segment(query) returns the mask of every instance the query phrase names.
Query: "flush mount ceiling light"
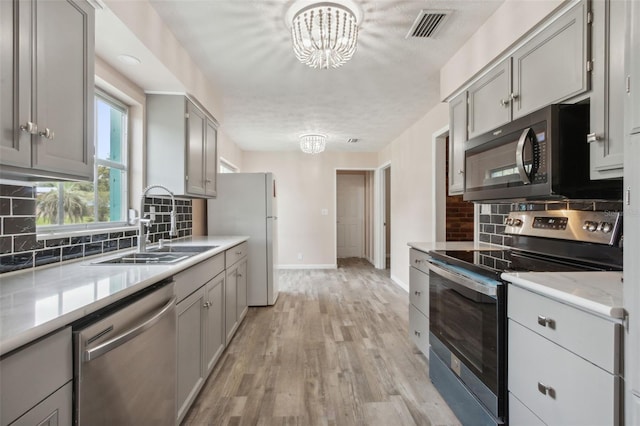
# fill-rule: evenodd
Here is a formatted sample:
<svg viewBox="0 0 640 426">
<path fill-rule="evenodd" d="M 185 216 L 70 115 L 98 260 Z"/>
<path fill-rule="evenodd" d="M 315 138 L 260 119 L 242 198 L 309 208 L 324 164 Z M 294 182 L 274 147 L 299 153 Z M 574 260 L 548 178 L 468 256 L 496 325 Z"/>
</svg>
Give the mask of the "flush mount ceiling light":
<svg viewBox="0 0 640 426">
<path fill-rule="evenodd" d="M 308 0 L 300 0 L 293 4 L 287 13 L 287 25 L 290 25 L 294 53 L 301 62 L 313 68 L 328 69 L 329 67 L 336 68 L 350 60 L 356 50 L 358 34 L 358 26 L 361 17 L 357 5 L 349 0 L 342 0 L 338 3 L 334 2 L 326 2 L 312 3 Z"/>
<path fill-rule="evenodd" d="M 300 147 L 303 152 L 309 154 L 315 154 L 323 152 L 325 148 L 327 136 L 320 134 L 306 134 L 300 136 Z"/>
<path fill-rule="evenodd" d="M 134 56 L 126 54 L 121 54 L 117 56 L 117 59 L 121 62 L 128 65 L 137 65 L 141 64 L 141 60 L 138 58 Z"/>
</svg>

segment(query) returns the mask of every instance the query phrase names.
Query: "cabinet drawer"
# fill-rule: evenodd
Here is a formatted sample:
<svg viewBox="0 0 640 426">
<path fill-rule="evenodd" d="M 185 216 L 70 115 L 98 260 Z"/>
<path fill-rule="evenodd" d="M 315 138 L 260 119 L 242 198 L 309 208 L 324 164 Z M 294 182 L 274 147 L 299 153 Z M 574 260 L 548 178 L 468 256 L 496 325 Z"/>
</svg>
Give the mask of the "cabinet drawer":
<svg viewBox="0 0 640 426">
<path fill-rule="evenodd" d="M 581 356 L 613 374 L 619 374 L 621 367 L 621 326 L 615 323 L 513 285 L 508 286 L 508 317 L 558 344 Z"/>
<path fill-rule="evenodd" d="M 513 321 L 509 319 L 508 366 L 508 390 L 548 425 L 606 425 L 619 424 L 620 418 L 619 413 L 621 390 L 619 377 L 611 374 Z M 544 386 L 551 388 L 545 390 Z"/>
<path fill-rule="evenodd" d="M 428 318 L 414 307 L 413 305 L 409 305 L 409 333 L 412 340 L 425 356 L 428 357 L 429 345 L 429 325 Z"/>
<path fill-rule="evenodd" d="M 10 423 L 46 398 L 66 383 L 72 379 L 72 337 L 71 328 L 67 328 L 14 352 L 0 360 L 0 395 L 2 395 L 0 404 L 0 424 L 4 426 Z"/>
<path fill-rule="evenodd" d="M 509 422 L 514 425 L 539 426 L 545 426 L 545 423 L 541 420 L 533 413 L 519 400 L 509 391 Z"/>
<path fill-rule="evenodd" d="M 14 422 L 10 426 L 31 426 L 35 425 L 42 426 L 72 426 L 72 383 L 70 382 L 65 385 Z"/>
<path fill-rule="evenodd" d="M 429 315 L 429 275 L 411 266 L 410 271 L 410 303 L 423 313 L 427 318 Z"/>
<path fill-rule="evenodd" d="M 174 277 L 175 281 L 175 291 L 178 303 L 191 294 L 225 269 L 225 259 L 223 254 L 219 253 L 213 257 L 197 264 L 179 273 Z"/>
<path fill-rule="evenodd" d="M 414 249 L 410 249 L 410 266 L 412 266 L 423 272 L 427 273 L 427 275 L 429 271 L 428 266 L 428 261 L 430 257 L 427 253 Z"/>
<path fill-rule="evenodd" d="M 225 260 L 226 268 L 228 268 L 234 264 L 243 257 L 247 256 L 248 250 L 248 242 L 244 242 L 225 251 Z"/>
</svg>

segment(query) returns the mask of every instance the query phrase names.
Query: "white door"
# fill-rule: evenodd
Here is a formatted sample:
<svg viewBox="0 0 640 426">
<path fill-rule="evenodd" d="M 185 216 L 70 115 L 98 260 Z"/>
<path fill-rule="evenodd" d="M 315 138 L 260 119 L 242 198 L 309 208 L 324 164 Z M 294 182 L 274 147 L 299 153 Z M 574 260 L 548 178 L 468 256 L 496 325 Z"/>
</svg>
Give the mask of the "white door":
<svg viewBox="0 0 640 426">
<path fill-rule="evenodd" d="M 365 178 L 363 174 L 337 174 L 337 254 L 338 258 L 354 257 L 363 257 L 364 249 L 364 235 L 365 187 Z"/>
</svg>

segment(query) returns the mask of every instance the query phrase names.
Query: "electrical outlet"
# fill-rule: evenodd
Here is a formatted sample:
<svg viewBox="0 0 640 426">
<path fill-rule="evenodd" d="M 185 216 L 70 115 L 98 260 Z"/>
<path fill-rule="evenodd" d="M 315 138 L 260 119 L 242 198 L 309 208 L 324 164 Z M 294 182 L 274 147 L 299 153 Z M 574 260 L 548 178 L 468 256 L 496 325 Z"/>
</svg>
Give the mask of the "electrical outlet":
<svg viewBox="0 0 640 426">
<path fill-rule="evenodd" d="M 325 215 L 324 216 L 328 215 L 328 209 L 324 208 L 322 209 L 321 210 L 321 215 Z"/>
<path fill-rule="evenodd" d="M 156 209 L 155 206 L 150 206 L 150 211 L 149 215 L 151 220 L 154 221 L 155 221 L 156 217 L 155 216 Z"/>
<path fill-rule="evenodd" d="M 298 253 L 297 258 L 300 261 L 304 260 L 303 259 L 303 255 L 302 253 Z"/>
</svg>

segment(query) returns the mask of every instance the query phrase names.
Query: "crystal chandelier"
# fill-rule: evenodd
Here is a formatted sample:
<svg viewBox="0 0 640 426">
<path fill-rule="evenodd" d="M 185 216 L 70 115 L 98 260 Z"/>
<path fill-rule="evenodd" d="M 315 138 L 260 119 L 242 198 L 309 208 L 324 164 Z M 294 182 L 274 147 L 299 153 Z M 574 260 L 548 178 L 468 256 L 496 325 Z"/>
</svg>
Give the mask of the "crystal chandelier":
<svg viewBox="0 0 640 426">
<path fill-rule="evenodd" d="M 303 152 L 309 154 L 314 154 L 323 152 L 325 148 L 326 142 L 326 136 L 319 134 L 306 134 L 300 136 L 300 147 Z"/>
<path fill-rule="evenodd" d="M 356 49 L 358 33 L 358 17 L 352 9 L 342 4 L 327 2 L 322 2 L 309 5 L 298 10 L 293 16 L 291 23 L 291 31 L 294 53 L 301 62 L 313 68 L 328 69 L 329 67 L 336 68 L 347 62 L 353 55 Z"/>
</svg>

